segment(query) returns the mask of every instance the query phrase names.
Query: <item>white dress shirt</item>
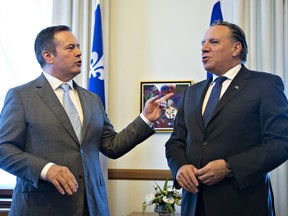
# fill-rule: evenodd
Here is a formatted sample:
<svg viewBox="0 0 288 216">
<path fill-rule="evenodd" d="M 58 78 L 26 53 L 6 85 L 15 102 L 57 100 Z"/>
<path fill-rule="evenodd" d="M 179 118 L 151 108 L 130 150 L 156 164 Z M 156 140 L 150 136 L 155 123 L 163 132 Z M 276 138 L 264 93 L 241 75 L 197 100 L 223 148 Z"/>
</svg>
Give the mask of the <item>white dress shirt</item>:
<svg viewBox="0 0 288 216">
<path fill-rule="evenodd" d="M 242 67 L 241 64 L 238 64 L 226 72 L 223 76 L 227 77 L 227 79 L 222 83 L 222 87 L 219 100 L 220 99 L 229 86 L 232 81 L 236 75 L 237 75 L 241 68 Z M 215 81 L 217 77 L 213 75 L 213 81 L 210 85 L 206 93 L 202 106 L 202 115 L 203 115 L 209 98 L 210 94 L 215 83 Z"/>
<path fill-rule="evenodd" d="M 73 84 L 73 80 L 69 80 L 71 81 L 66 82 L 70 87 L 71 88 L 69 92 L 70 96 L 70 97 L 78 112 L 81 123 L 83 124 L 83 113 L 82 108 L 79 97 L 78 93 L 74 88 Z M 63 91 L 60 87 L 60 86 L 63 82 L 60 80 L 44 72 L 44 75 L 48 81 L 55 93 L 62 105 L 63 107 Z"/>
</svg>

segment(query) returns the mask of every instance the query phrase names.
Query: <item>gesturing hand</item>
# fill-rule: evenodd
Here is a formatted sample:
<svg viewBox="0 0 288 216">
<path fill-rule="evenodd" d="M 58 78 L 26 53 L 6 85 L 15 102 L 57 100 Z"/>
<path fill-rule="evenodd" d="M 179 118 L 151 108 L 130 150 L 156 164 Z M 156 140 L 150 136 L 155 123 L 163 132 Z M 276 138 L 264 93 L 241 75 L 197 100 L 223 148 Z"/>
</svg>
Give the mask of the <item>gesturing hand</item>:
<svg viewBox="0 0 288 216">
<path fill-rule="evenodd" d="M 174 93 L 170 93 L 166 95 L 159 99 L 158 100 L 158 96 L 151 98 L 147 101 L 146 100 L 145 106 L 143 112 L 144 116 L 151 122 L 153 122 L 161 118 L 164 113 L 166 109 L 166 103 L 165 101 L 174 95 Z"/>
<path fill-rule="evenodd" d="M 68 195 L 72 195 L 72 194 L 77 192 L 78 184 L 74 176 L 67 167 L 61 166 L 54 164 L 49 168 L 47 173 L 46 176 L 46 180 L 52 183 L 63 196 L 66 192 Z"/>
</svg>

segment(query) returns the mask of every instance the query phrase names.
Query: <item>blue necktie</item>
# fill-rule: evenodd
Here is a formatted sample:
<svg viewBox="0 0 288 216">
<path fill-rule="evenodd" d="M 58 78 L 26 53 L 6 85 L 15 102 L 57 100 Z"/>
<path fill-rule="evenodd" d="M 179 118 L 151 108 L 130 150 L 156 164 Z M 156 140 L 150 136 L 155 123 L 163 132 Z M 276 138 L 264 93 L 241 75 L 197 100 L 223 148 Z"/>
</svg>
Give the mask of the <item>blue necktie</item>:
<svg viewBox="0 0 288 216">
<path fill-rule="evenodd" d="M 219 100 L 222 87 L 222 83 L 228 78 L 226 77 L 218 77 L 215 81 L 215 83 L 212 90 L 207 103 L 203 116 L 204 125 L 205 129 L 212 116 L 212 114 Z"/>
<path fill-rule="evenodd" d="M 63 105 L 66 112 L 68 116 L 76 134 L 79 141 L 80 143 L 81 141 L 82 127 L 78 112 L 70 97 L 69 93 L 70 87 L 67 83 L 64 83 L 59 86 L 63 89 Z"/>
</svg>

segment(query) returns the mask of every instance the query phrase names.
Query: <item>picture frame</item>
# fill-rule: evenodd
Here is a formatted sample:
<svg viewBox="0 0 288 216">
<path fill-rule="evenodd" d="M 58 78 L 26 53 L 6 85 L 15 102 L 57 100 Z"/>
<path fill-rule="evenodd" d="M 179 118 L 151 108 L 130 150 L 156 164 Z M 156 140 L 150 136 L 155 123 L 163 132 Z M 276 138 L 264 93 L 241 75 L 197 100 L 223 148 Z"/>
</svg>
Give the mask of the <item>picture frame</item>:
<svg viewBox="0 0 288 216">
<path fill-rule="evenodd" d="M 142 112 L 144 108 L 146 101 L 155 96 L 158 95 L 161 97 L 166 94 L 172 92 L 174 93 L 174 96 L 166 101 L 166 107 L 167 105 L 166 111 L 161 118 L 154 122 L 154 128 L 156 132 L 173 132 L 174 122 L 178 109 L 179 102 L 182 95 L 185 89 L 194 83 L 191 79 L 190 81 L 143 81 L 140 83 L 141 87 L 140 98 L 140 112 Z"/>
</svg>

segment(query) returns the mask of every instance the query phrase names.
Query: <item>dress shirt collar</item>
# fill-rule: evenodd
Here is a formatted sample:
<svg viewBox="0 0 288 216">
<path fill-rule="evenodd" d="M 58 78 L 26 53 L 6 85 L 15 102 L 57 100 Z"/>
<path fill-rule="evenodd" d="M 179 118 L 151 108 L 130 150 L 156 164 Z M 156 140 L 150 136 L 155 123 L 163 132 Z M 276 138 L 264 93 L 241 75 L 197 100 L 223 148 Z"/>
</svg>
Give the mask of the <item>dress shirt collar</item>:
<svg viewBox="0 0 288 216">
<path fill-rule="evenodd" d="M 234 79 L 234 78 L 238 73 L 240 70 L 242 66 L 241 63 L 235 66 L 229 70 L 224 74 L 222 75 L 228 78 L 227 79 L 227 80 L 231 80 L 230 81 Z M 218 76 L 213 75 L 213 82 L 210 84 L 213 84 Z"/>
<path fill-rule="evenodd" d="M 53 90 L 56 90 L 63 82 L 55 77 L 45 72 L 43 72 L 44 75 L 48 81 L 51 86 Z M 67 82 L 64 83 L 70 84 L 68 85 L 72 88 L 70 89 L 74 89 L 73 82 L 73 80 L 71 80 Z"/>
</svg>

